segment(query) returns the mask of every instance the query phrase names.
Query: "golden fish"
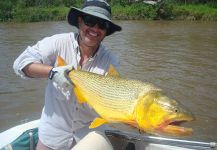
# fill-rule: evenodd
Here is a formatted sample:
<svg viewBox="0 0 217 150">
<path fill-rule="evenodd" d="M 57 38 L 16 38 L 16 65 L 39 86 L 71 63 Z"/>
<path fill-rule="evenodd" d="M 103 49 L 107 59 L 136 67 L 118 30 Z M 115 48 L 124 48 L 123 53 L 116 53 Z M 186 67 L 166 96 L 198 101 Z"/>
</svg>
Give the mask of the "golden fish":
<svg viewBox="0 0 217 150">
<path fill-rule="evenodd" d="M 111 65 L 107 76 L 105 76 L 79 70 L 73 70 L 69 72 L 69 76 L 74 86 L 74 91 L 79 102 L 82 103 L 87 103 L 98 113 L 101 118 L 97 118 L 91 123 L 90 128 L 95 128 L 101 125 L 108 123 L 123 123 L 128 124 L 148 133 L 164 133 L 178 135 L 188 135 L 192 133 L 192 129 L 179 126 L 176 122 L 190 121 L 194 119 L 191 113 L 185 110 L 177 101 L 173 100 L 162 94 L 162 91 L 158 88 L 151 84 L 142 82 L 137 80 L 132 80 L 121 78 L 116 71 Z M 58 62 L 62 65 L 66 65 L 61 58 L 59 58 Z"/>
</svg>

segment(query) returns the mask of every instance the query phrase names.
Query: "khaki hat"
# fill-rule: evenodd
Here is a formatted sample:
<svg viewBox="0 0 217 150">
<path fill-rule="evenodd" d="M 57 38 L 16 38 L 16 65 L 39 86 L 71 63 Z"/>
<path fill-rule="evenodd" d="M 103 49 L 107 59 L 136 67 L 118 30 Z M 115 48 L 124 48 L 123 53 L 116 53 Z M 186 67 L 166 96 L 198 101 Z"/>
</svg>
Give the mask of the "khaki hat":
<svg viewBox="0 0 217 150">
<path fill-rule="evenodd" d="M 73 7 L 70 10 L 67 17 L 68 21 L 69 24 L 78 28 L 78 16 L 85 15 L 89 15 L 105 20 L 109 22 L 109 29 L 107 29 L 107 33 L 106 34 L 107 36 L 112 34 L 117 31 L 121 31 L 123 29 L 118 25 L 117 25 L 111 21 L 111 8 L 109 4 L 106 1 L 102 0 L 86 0 L 82 8 L 81 9 Z"/>
</svg>

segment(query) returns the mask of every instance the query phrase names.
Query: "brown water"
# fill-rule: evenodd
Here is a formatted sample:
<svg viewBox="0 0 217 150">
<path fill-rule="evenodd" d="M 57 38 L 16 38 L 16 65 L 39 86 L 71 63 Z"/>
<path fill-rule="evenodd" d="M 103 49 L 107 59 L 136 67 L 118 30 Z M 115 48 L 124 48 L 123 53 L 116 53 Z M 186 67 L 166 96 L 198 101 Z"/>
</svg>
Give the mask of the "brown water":
<svg viewBox="0 0 217 150">
<path fill-rule="evenodd" d="M 163 89 L 167 95 L 178 100 L 184 105 L 190 109 L 198 120 L 185 124 L 194 128 L 194 135 L 185 138 L 189 139 L 207 141 L 217 141 L 217 84 L 217 22 L 182 22 L 152 21 L 148 22 L 142 21 L 119 21 L 118 23 L 123 27 L 123 31 L 106 38 L 104 42 L 110 48 L 117 54 L 121 61 L 121 72 L 122 76 L 141 80 L 151 82 Z M 14 59 L 28 46 L 35 43 L 43 37 L 64 32 L 74 31 L 77 29 L 70 27 L 66 22 L 44 22 L 42 23 L 1 23 L 0 26 L 0 112 L 0 131 L 4 130 L 21 123 L 39 118 L 44 101 L 44 91 L 46 84 L 46 79 L 32 80 L 24 80 L 14 74 L 12 67 Z"/>
</svg>

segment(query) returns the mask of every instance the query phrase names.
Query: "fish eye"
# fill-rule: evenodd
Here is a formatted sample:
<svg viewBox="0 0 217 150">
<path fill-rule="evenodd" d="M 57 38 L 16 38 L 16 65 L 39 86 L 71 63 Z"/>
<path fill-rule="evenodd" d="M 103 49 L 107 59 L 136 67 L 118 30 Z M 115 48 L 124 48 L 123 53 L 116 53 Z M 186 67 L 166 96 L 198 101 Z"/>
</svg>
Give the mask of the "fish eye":
<svg viewBox="0 0 217 150">
<path fill-rule="evenodd" d="M 178 111 L 178 109 L 173 110 L 177 113 Z"/>
</svg>

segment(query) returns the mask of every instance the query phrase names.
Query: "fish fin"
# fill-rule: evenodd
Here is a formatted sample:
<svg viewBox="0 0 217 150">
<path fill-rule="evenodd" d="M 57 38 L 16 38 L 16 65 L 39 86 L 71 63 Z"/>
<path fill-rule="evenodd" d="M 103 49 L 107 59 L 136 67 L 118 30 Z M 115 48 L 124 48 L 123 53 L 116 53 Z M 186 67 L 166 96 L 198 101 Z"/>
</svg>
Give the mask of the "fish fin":
<svg viewBox="0 0 217 150">
<path fill-rule="evenodd" d="M 86 102 L 84 97 L 76 85 L 74 88 L 74 92 L 79 103 L 85 103 Z"/>
<path fill-rule="evenodd" d="M 119 73 L 111 63 L 108 70 L 108 74 L 107 75 L 111 76 L 115 76 L 119 77 L 121 75 Z"/>
<path fill-rule="evenodd" d="M 100 126 L 108 122 L 104 119 L 102 118 L 95 118 L 89 127 L 90 128 L 95 128 Z"/>
<path fill-rule="evenodd" d="M 57 66 L 63 66 L 67 65 L 63 58 L 61 56 L 57 56 Z"/>
</svg>

